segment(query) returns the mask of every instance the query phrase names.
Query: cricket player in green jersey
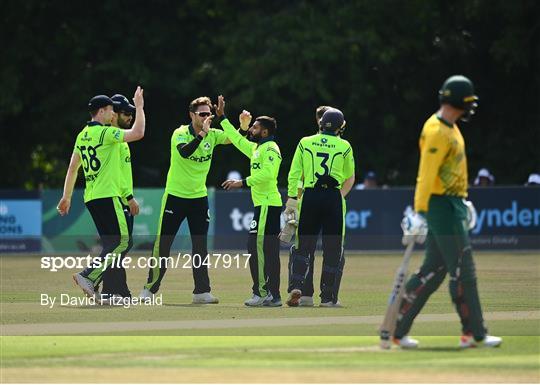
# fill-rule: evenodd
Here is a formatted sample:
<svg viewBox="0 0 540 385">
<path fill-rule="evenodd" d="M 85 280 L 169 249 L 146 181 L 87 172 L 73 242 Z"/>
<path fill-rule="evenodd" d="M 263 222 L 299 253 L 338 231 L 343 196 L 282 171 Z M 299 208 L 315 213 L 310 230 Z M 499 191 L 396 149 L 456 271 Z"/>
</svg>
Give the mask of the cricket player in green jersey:
<svg viewBox="0 0 540 385">
<path fill-rule="evenodd" d="M 171 247 L 177 232 L 183 221 L 187 219 L 192 242 L 192 270 L 194 282 L 193 303 L 218 303 L 218 299 L 210 293 L 211 289 L 207 266 L 204 262 L 208 254 L 207 245 L 207 236 L 210 219 L 206 183 L 206 179 L 210 168 L 213 152 L 216 146 L 224 144 L 230 144 L 224 132 L 210 127 L 212 112 L 212 103 L 208 97 L 199 97 L 191 102 L 189 106 L 190 124 L 182 125 L 173 132 L 170 144 L 171 157 L 165 190 L 162 201 L 161 213 L 158 224 L 157 235 L 152 254 L 153 259 L 146 284 L 140 294 L 140 298 L 150 298 L 158 291 L 166 270 Z"/>
<path fill-rule="evenodd" d="M 99 95 L 92 98 L 88 105 L 92 120 L 88 123 L 78 135 L 65 180 L 63 196 L 56 207 L 61 216 L 68 214 L 71 204 L 71 198 L 78 171 L 82 163 L 86 184 L 84 195 L 84 201 L 94 221 L 102 242 L 103 248 L 98 258 L 101 263 L 92 265 L 80 273 L 74 274 L 73 279 L 86 295 L 91 296 L 95 295 L 94 287 L 101 281 L 104 270 L 113 263 L 114 258 L 121 255 L 128 248 L 129 236 L 126 215 L 123 209 L 122 200 L 122 187 L 125 182 L 122 174 L 120 146 L 124 142 L 133 142 L 143 138 L 145 131 L 145 120 L 143 90 L 138 86 L 133 98 L 136 110 L 136 118 L 132 128 L 127 130 L 109 126 L 114 113 L 113 108 L 114 102 L 108 97 L 104 95 Z"/>
<path fill-rule="evenodd" d="M 124 212 L 126 216 L 129 237 L 128 244 L 128 248 L 122 253 L 121 258 L 125 256 L 133 246 L 133 232 L 134 218 L 139 212 L 139 204 L 133 196 L 133 184 L 131 164 L 131 155 L 129 146 L 127 142 L 120 143 L 120 165 L 121 169 L 120 173 L 124 178 L 124 182 L 121 186 L 122 192 L 121 198 Z M 103 288 L 100 298 L 105 302 L 106 296 L 117 295 L 124 297 L 130 297 L 131 295 L 127 285 L 127 280 L 126 271 L 122 264 L 114 264 L 103 272 Z M 124 95 L 116 94 L 110 97 L 114 104 L 113 107 L 114 112 L 111 123 L 111 126 L 123 129 L 129 129 L 135 113 L 135 108 Z M 95 287 L 96 295 L 99 291 L 98 287 Z"/>
<path fill-rule="evenodd" d="M 282 305 L 279 288 L 280 282 L 279 236 L 282 201 L 277 185 L 277 180 L 282 159 L 280 150 L 274 138 L 277 128 L 276 119 L 264 115 L 255 119 L 255 123 L 249 128 L 252 118 L 248 111 L 243 111 L 240 115 L 241 134 L 236 130 L 224 114 L 225 99 L 220 95 L 218 99 L 218 106 L 216 113 L 221 126 L 233 145 L 250 159 L 250 176 L 243 180 L 227 180 L 221 186 L 227 190 L 245 187 L 251 188 L 251 195 L 254 207 L 254 216 L 250 227 L 248 241 L 248 252 L 250 256 L 250 270 L 253 282 L 252 291 L 252 297 L 243 302 L 247 306 L 263 306 L 278 307 Z M 249 134 L 249 140 L 243 136 Z"/>
<path fill-rule="evenodd" d="M 414 200 L 415 212 L 406 215 L 402 223 L 405 236 L 412 236 L 426 242 L 425 258 L 418 272 L 413 275 L 406 284 L 404 296 L 401 303 L 393 341 L 403 348 L 416 348 L 419 342 L 407 336 L 414 320 L 432 293 L 441 285 L 447 274 L 449 275 L 449 292 L 461 322 L 462 330 L 460 345 L 463 348 L 478 346 L 496 347 L 503 343 L 501 338 L 488 335 L 485 327 L 478 293 L 475 266 L 468 232 L 475 220 L 471 220 L 475 215 L 471 203 L 466 201 L 468 184 L 467 165 L 464 140 L 456 121 L 461 120 L 467 121 L 474 113 L 477 100 L 472 82 L 464 76 L 456 75 L 447 79 L 439 91 L 440 109 L 425 122 L 419 139 L 420 161 Z"/>
<path fill-rule="evenodd" d="M 298 225 L 296 243 L 291 248 L 289 267 L 289 297 L 287 304 L 294 307 L 299 305 L 303 287 L 309 268 L 309 256 L 315 252 L 319 231 L 322 231 L 323 263 L 321 278 L 321 307 L 339 307 L 338 293 L 344 265 L 343 250 L 343 242 L 345 231 L 345 198 L 354 184 L 354 160 L 352 147 L 348 142 L 338 136 L 345 126 L 343 112 L 330 107 L 323 115 L 320 122 L 321 133 L 302 138 L 295 152 L 288 178 L 288 199 L 286 205 L 285 214 L 288 222 L 297 221 Z M 305 188 L 299 206 L 297 202 L 298 182 L 303 175 Z"/>
</svg>

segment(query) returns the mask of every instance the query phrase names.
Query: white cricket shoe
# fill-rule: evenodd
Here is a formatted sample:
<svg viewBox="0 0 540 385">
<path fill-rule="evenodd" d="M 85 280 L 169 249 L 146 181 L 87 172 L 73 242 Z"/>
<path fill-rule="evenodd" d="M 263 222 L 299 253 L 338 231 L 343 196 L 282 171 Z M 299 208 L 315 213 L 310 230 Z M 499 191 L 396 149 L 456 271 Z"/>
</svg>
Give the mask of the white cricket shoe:
<svg viewBox="0 0 540 385">
<path fill-rule="evenodd" d="M 394 338 L 393 341 L 394 343 L 403 349 L 414 349 L 418 347 L 419 343 L 419 341 L 411 338 L 407 336 L 404 336 L 400 339 Z"/>
<path fill-rule="evenodd" d="M 340 302 L 338 301 L 335 303 L 331 302 L 333 301 L 329 301 L 327 302 L 321 302 L 319 306 L 322 307 L 326 307 L 330 308 L 332 307 L 337 308 L 341 308 L 342 306 Z"/>
<path fill-rule="evenodd" d="M 89 279 L 83 276 L 79 273 L 75 273 L 72 277 L 76 285 L 80 287 L 86 296 L 90 297 L 94 297 L 95 296 L 94 283 Z"/>
<path fill-rule="evenodd" d="M 502 338 L 499 337 L 486 335 L 483 340 L 477 341 L 470 335 L 463 335 L 460 339 L 460 348 L 464 348 L 487 347 L 499 347 L 502 343 Z"/>
<path fill-rule="evenodd" d="M 304 307 L 313 307 L 314 305 L 313 297 L 311 296 L 301 296 L 299 300 L 299 305 L 297 306 Z"/>
<path fill-rule="evenodd" d="M 219 303 L 219 302 L 218 298 L 214 297 L 210 292 L 205 292 L 207 293 L 193 294 L 193 298 L 192 303 L 195 304 L 215 304 Z"/>
<path fill-rule="evenodd" d="M 154 295 L 149 289 L 145 288 L 140 292 L 139 297 L 139 298 L 144 299 L 152 299 Z"/>
<path fill-rule="evenodd" d="M 268 307 L 281 307 L 282 305 L 282 303 L 281 298 L 274 298 L 271 294 L 267 294 L 269 295 L 264 299 L 263 306 Z"/>
<path fill-rule="evenodd" d="M 257 307 L 262 306 L 267 297 L 261 297 L 255 294 L 253 294 L 253 296 L 244 302 L 245 306 L 253 307 Z"/>
</svg>

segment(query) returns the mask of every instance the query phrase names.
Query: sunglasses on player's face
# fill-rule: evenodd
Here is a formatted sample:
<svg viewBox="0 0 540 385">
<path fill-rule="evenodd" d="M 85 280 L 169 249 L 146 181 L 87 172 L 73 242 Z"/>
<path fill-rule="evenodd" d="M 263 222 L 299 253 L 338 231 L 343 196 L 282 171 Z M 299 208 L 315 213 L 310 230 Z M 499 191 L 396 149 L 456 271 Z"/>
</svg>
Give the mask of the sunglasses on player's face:
<svg viewBox="0 0 540 385">
<path fill-rule="evenodd" d="M 195 111 L 197 112 L 193 112 L 200 117 L 207 117 L 211 116 L 212 113 L 207 111 Z"/>
</svg>

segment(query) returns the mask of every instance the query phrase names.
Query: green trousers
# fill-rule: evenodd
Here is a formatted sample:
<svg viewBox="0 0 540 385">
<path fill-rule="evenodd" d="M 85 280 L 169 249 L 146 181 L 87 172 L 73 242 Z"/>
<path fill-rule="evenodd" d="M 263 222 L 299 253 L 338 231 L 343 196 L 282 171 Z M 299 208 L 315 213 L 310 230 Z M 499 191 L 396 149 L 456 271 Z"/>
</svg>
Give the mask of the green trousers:
<svg viewBox="0 0 540 385">
<path fill-rule="evenodd" d="M 452 196 L 438 195 L 433 195 L 429 202 L 429 209 L 427 215 L 428 231 L 426 242 L 425 258 L 418 272 L 412 275 L 406 285 L 406 293 L 400 307 L 400 312 L 394 336 L 400 338 L 408 334 L 414 319 L 421 310 L 431 294 L 441 285 L 448 272 L 449 278 L 449 291 L 462 325 L 462 333 L 473 335 L 476 340 L 482 340 L 486 334 L 478 292 L 475 269 L 468 232 L 467 209 L 461 198 Z"/>
</svg>

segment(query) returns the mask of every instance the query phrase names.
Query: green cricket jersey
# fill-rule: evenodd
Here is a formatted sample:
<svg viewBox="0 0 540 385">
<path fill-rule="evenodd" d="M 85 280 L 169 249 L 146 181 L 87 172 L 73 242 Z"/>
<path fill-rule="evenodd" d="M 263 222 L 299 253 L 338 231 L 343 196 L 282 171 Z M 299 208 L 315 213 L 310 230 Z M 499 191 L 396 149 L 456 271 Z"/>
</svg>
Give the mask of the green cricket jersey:
<svg viewBox="0 0 540 385">
<path fill-rule="evenodd" d="M 251 171 L 250 176 L 246 179 L 246 183 L 251 189 L 252 200 L 255 207 L 263 205 L 282 207 L 282 200 L 277 185 L 277 180 L 280 166 L 282 159 L 279 147 L 272 137 L 266 138 L 258 144 L 250 141 L 241 135 L 226 118 L 221 123 L 221 125 L 232 144 L 236 147 L 250 159 L 250 167 Z"/>
<path fill-rule="evenodd" d="M 130 150 L 128 142 L 123 142 L 120 146 L 120 157 L 121 173 L 123 177 L 122 192 L 121 196 L 122 198 L 122 202 L 127 206 L 127 201 L 126 197 L 133 196 L 133 185 L 132 172 Z"/>
<path fill-rule="evenodd" d="M 124 131 L 115 127 L 101 125 L 99 122 L 92 121 L 88 123 L 78 135 L 75 143 L 74 152 L 78 153 L 81 158 L 86 184 L 84 195 L 85 202 L 95 199 L 119 196 L 122 196 L 123 178 L 120 159 L 120 145 L 123 141 Z"/>
<path fill-rule="evenodd" d="M 288 177 L 288 196 L 293 197 L 297 197 L 299 183 L 303 174 L 304 178 L 303 184 L 304 188 L 310 188 L 315 185 L 319 177 L 326 176 L 332 176 L 338 183 L 337 188 L 341 188 L 343 182 L 354 174 L 354 160 L 352 148 L 349 142 L 339 137 L 329 133 L 326 132 L 302 138 L 297 147 L 293 159 Z"/>
<path fill-rule="evenodd" d="M 206 180 L 210 167 L 213 153 L 215 146 L 222 144 L 227 140 L 227 136 L 223 131 L 211 128 L 192 155 L 187 158 L 183 158 L 176 147 L 180 144 L 185 144 L 191 142 L 196 136 L 192 124 L 181 126 L 174 131 L 171 138 L 171 151 L 170 166 L 167 177 L 165 192 L 181 198 L 199 198 L 207 196 Z"/>
</svg>

